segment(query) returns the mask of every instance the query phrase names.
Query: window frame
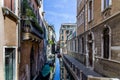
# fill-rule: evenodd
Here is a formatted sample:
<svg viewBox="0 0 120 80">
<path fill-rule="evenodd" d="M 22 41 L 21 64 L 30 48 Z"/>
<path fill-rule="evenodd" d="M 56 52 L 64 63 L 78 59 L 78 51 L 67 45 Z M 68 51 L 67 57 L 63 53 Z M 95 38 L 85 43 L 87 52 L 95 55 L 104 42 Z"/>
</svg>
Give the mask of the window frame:
<svg viewBox="0 0 120 80">
<path fill-rule="evenodd" d="M 112 5 L 112 0 L 101 0 L 101 12 L 103 12 L 107 9 L 111 7 L 110 6 Z"/>
<path fill-rule="evenodd" d="M 15 13 L 16 5 L 16 0 L 11 0 L 7 1 L 9 0 L 4 0 L 4 6 L 11 10 L 11 11 Z"/>
<path fill-rule="evenodd" d="M 94 4 L 94 2 L 95 1 L 92 0 L 88 1 L 88 22 L 92 21 L 93 19 L 94 14 L 93 16 L 94 8 L 94 6 L 93 8 Z M 91 2 L 91 6 L 90 4 Z"/>
<path fill-rule="evenodd" d="M 6 76 L 5 73 L 6 75 L 5 66 L 5 59 L 6 61 L 5 56 L 6 56 L 5 53 L 6 52 L 5 49 L 7 48 L 11 48 L 15 49 L 15 69 L 14 67 L 15 70 L 13 80 L 16 80 L 17 78 L 16 74 L 17 76 L 17 61 L 18 63 L 17 56 L 18 56 L 17 53 L 17 47 L 15 46 L 3 46 L 3 56 L 4 68 L 4 77 L 6 80 Z"/>
<path fill-rule="evenodd" d="M 106 27 L 102 30 L 104 31 L 104 29 L 108 28 L 109 30 L 109 59 L 108 57 L 109 61 L 111 58 L 111 29 L 109 25 L 103 25 Z M 104 41 L 103 43 L 104 39 L 103 41 L 104 34 L 102 32 L 101 37 L 101 42 L 102 40 L 101 44 L 102 48 L 101 49 L 101 58 L 106 59 L 108 58 L 105 58 L 104 57 Z"/>
</svg>

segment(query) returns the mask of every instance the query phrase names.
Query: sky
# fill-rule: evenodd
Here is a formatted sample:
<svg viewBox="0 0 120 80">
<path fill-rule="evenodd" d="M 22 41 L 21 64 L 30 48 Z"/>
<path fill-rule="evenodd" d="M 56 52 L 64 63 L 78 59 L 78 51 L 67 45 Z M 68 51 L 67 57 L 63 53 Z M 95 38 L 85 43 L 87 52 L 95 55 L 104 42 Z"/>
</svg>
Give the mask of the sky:
<svg viewBox="0 0 120 80">
<path fill-rule="evenodd" d="M 62 23 L 76 23 L 76 0 L 44 0 L 44 4 L 43 5 L 45 6 L 43 6 L 45 14 L 45 18 L 48 23 L 49 24 L 54 25 L 56 34 L 56 39 L 58 42 L 59 38 L 59 30 L 61 26 Z"/>
</svg>

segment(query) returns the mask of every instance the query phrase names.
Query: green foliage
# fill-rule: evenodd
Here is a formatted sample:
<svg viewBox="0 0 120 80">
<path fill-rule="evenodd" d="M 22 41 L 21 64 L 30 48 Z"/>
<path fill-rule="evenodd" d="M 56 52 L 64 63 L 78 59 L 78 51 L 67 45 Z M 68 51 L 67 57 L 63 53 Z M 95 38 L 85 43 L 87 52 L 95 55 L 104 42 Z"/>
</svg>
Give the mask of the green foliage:
<svg viewBox="0 0 120 80">
<path fill-rule="evenodd" d="M 49 44 L 52 44 L 50 45 L 54 44 L 53 40 L 49 40 L 49 42 L 48 40 Z"/>
<path fill-rule="evenodd" d="M 30 7 L 28 5 L 28 1 L 27 0 L 23 0 L 23 6 L 26 8 Z"/>
<path fill-rule="evenodd" d="M 28 25 L 32 24 L 31 23 L 30 20 L 25 20 L 25 24 Z"/>
<path fill-rule="evenodd" d="M 27 0 L 23 0 L 23 8 L 25 8 L 25 13 L 24 14 L 29 20 L 26 20 L 25 23 L 29 25 L 30 24 L 32 23 L 30 21 L 31 19 L 33 23 L 34 21 L 35 27 L 41 32 L 39 33 L 43 33 L 43 31 L 37 20 L 36 16 L 32 9 L 29 5 Z"/>
<path fill-rule="evenodd" d="M 41 27 L 38 23 L 37 19 L 35 18 L 33 18 L 34 23 L 36 28 L 41 32 L 39 33 L 43 33 L 43 31 Z"/>
<path fill-rule="evenodd" d="M 28 9 L 30 8 L 26 9 L 26 16 L 33 18 L 37 18 L 36 17 L 33 11 L 31 10 L 33 9 Z"/>
</svg>

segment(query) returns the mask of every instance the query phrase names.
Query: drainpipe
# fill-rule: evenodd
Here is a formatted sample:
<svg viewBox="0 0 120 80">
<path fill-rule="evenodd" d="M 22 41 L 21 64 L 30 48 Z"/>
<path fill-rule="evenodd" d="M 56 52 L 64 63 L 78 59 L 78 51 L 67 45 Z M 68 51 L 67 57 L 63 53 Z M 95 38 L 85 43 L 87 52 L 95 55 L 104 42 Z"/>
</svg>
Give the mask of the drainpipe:
<svg viewBox="0 0 120 80">
<path fill-rule="evenodd" d="M 20 58 L 21 46 L 21 20 L 20 16 L 21 18 L 21 0 L 18 0 L 18 16 L 20 19 L 19 21 L 18 22 L 18 63 L 20 63 Z"/>
<path fill-rule="evenodd" d="M 86 21 L 86 19 L 85 21 L 86 17 L 86 5 L 85 7 L 86 3 L 86 0 L 84 0 L 84 33 L 86 30 L 85 31 L 86 23 L 85 25 Z"/>
<path fill-rule="evenodd" d="M 84 45 L 85 43 L 85 49 L 84 47 L 85 51 L 84 53 L 86 54 L 86 58 L 85 63 L 87 67 L 88 65 L 87 66 L 88 62 L 88 56 L 87 45 L 87 37 L 85 37 L 85 35 L 82 37 L 86 38 L 86 40 L 84 39 L 85 40 Z M 84 0 L 84 33 L 86 30 L 86 0 Z"/>
</svg>

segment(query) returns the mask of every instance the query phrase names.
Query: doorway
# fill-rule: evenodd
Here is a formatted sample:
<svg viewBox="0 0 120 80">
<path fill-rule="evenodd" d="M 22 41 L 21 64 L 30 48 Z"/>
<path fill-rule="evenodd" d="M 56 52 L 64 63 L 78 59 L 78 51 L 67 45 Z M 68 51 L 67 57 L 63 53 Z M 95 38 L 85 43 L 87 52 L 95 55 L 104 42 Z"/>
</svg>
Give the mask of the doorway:
<svg viewBox="0 0 120 80">
<path fill-rule="evenodd" d="M 110 33 L 109 28 L 105 28 L 103 31 L 103 58 L 109 59 L 109 49 L 110 51 L 109 44 L 110 46 L 109 42 L 110 43 L 109 33 L 109 31 Z"/>
<path fill-rule="evenodd" d="M 88 48 L 88 65 L 89 67 L 93 67 L 93 39 L 92 34 L 91 32 L 88 36 L 88 44 L 87 42 Z"/>
<path fill-rule="evenodd" d="M 30 80 L 33 80 L 34 76 L 34 70 L 35 72 L 34 63 L 34 50 L 32 45 L 30 56 Z"/>
<path fill-rule="evenodd" d="M 7 48 L 6 46 L 5 51 L 5 80 L 15 80 L 15 77 L 16 73 L 15 75 L 16 69 L 16 59 L 15 61 L 16 57 L 15 59 L 16 53 L 16 49 L 14 48 Z"/>
</svg>

